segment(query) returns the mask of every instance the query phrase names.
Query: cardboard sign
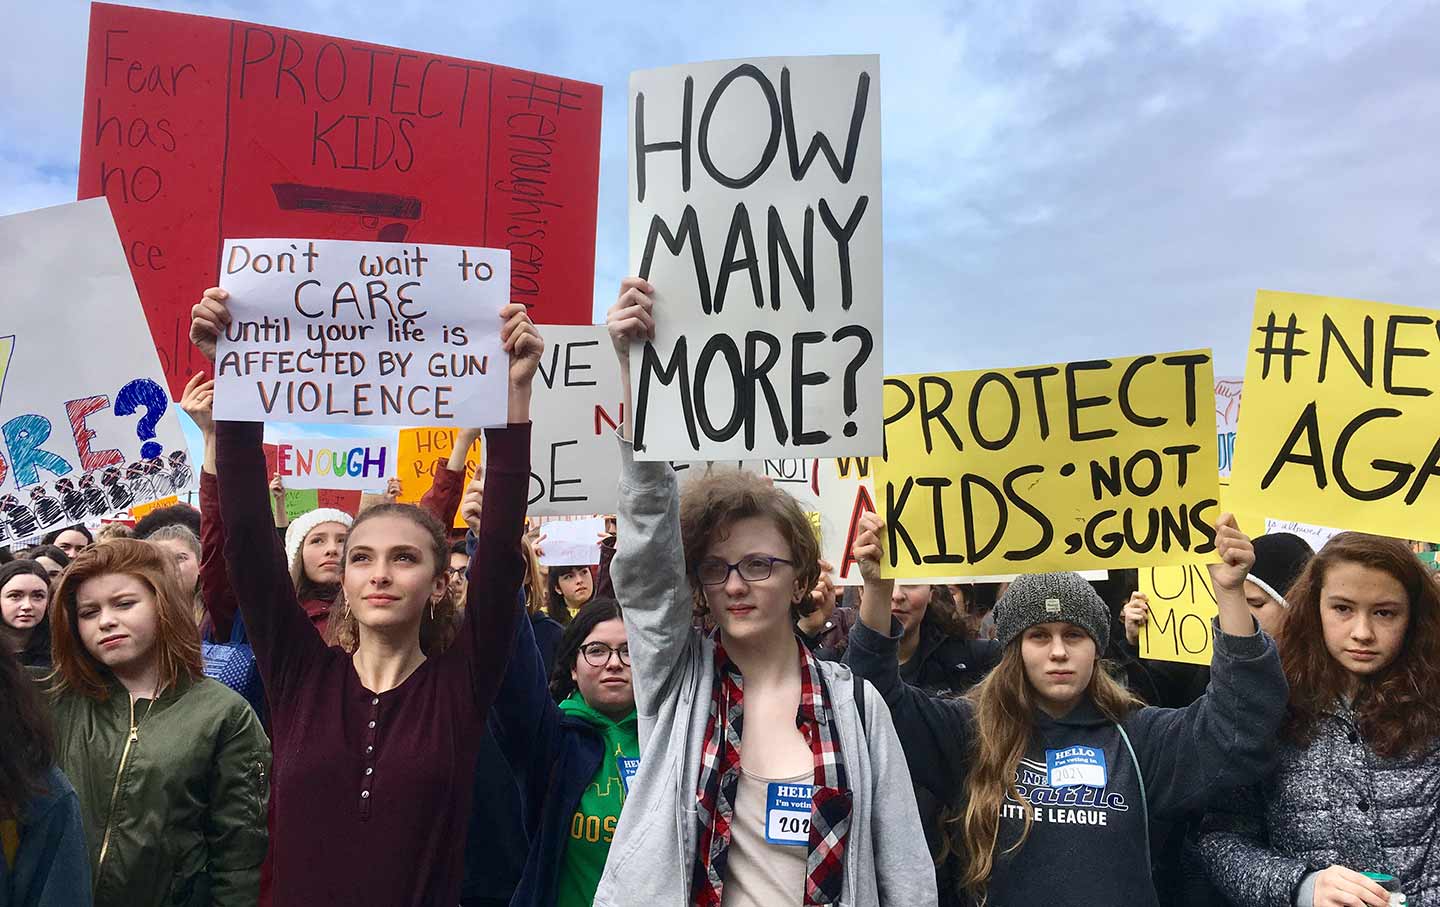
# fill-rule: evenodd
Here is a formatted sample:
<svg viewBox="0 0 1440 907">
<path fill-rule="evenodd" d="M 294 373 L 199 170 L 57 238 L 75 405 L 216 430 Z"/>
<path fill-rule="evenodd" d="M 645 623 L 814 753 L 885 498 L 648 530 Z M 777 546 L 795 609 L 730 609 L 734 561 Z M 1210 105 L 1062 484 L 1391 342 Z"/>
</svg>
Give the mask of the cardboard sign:
<svg viewBox="0 0 1440 907">
<path fill-rule="evenodd" d="M 545 325 L 538 327 L 547 345 L 533 385 L 531 474 L 528 513 L 537 516 L 582 515 L 617 512 L 620 453 L 615 431 L 623 418 L 623 398 L 619 366 L 605 326 L 565 326 Z"/>
<path fill-rule="evenodd" d="M 1242 415 L 1231 489 L 1239 506 L 1261 510 L 1269 517 L 1403 538 L 1440 537 L 1440 480 L 1440 426 L 1440 311 L 1334 298 L 1262 291 L 1258 294 L 1245 379 L 1247 405 Z"/>
<path fill-rule="evenodd" d="M 338 439 L 295 438 L 277 440 L 277 471 L 288 490 L 329 488 L 365 491 L 383 490 L 389 477 L 395 475 L 398 461 L 396 440 L 392 438 Z"/>
<path fill-rule="evenodd" d="M 882 324 L 880 106 L 878 56 L 774 58 L 703 63 L 632 73 L 630 84 L 630 272 L 650 280 L 656 291 L 656 340 L 631 347 L 636 453 L 641 459 L 741 459 L 880 453 L 881 443 Z"/>
<path fill-rule="evenodd" d="M 1207 402 L 1213 383 L 1209 351 L 1189 351 L 1110 360 L 1095 360 L 1025 368 L 892 377 L 885 380 L 887 458 L 874 460 L 876 507 L 886 521 L 887 577 L 914 578 L 1140 567 L 1203 561 L 1214 553 L 1213 521 L 1218 515 L 1215 439 Z"/>
<path fill-rule="evenodd" d="M 1212 582 L 1206 566 L 1188 565 L 1143 568 L 1139 572 L 1138 591 L 1146 595 L 1149 603 L 1149 619 L 1138 634 L 1141 658 L 1209 666 L 1213 654 L 1212 621 L 1219 613 Z"/>
<path fill-rule="evenodd" d="M 226 241 L 223 269 L 233 320 L 219 340 L 216 357 L 215 418 L 236 420 L 401 425 L 429 422 L 439 425 L 490 426 L 506 424 L 508 401 L 508 358 L 499 341 L 499 311 L 507 302 L 508 253 L 496 250 L 364 242 L 269 239 Z"/>
<path fill-rule="evenodd" d="M 438 459 L 442 467 L 454 448 L 458 429 L 429 427 L 405 429 L 399 433 L 397 458 L 401 492 L 397 502 L 418 504 L 433 484 L 433 470 Z M 473 444 L 466 457 L 465 485 L 472 480 L 482 461 L 483 436 Z M 461 529 L 467 528 L 457 509 L 452 522 L 452 528 Z"/>
<path fill-rule="evenodd" d="M 536 321 L 585 324 L 591 322 L 602 92 L 598 85 L 477 62 L 230 20 L 92 3 L 80 153 L 79 196 L 108 195 L 172 394 L 178 398 L 188 377 L 208 366 L 188 342 L 189 312 L 199 290 L 216 283 L 223 236 L 289 236 L 450 244 L 507 249 L 513 258 L 507 297 L 530 305 Z"/>
<path fill-rule="evenodd" d="M 1215 400 L 1219 475 L 1223 478 L 1229 476 L 1232 468 L 1237 434 L 1243 381 L 1238 378 L 1216 378 L 1215 383 Z"/>
<path fill-rule="evenodd" d="M 604 518 L 593 518 L 570 520 L 557 519 L 545 521 L 542 525 L 539 544 L 541 548 L 540 563 L 547 566 L 598 565 L 600 561 L 599 541 L 605 529 Z"/>
<path fill-rule="evenodd" d="M 91 521 L 194 488 L 196 474 L 141 315 L 140 306 L 108 205 L 103 199 L 48 208 L 0 218 L 0 280 L 6 290 L 0 333 L 0 545 L 25 540 L 56 526 Z"/>
</svg>

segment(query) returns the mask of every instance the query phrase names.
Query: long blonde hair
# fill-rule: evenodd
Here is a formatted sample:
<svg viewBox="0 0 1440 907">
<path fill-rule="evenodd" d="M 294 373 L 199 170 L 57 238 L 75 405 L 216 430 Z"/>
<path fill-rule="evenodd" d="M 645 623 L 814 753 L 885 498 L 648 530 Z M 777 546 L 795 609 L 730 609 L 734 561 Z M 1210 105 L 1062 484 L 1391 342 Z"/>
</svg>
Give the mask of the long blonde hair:
<svg viewBox="0 0 1440 907">
<path fill-rule="evenodd" d="M 985 900 L 985 891 L 994 868 L 1001 809 L 1007 797 L 1023 807 L 1024 827 L 1017 841 L 1003 852 L 1011 853 L 1022 847 L 1032 827 L 1031 806 L 1016 783 L 1019 765 L 1032 739 L 1036 698 L 1026 675 L 1020 637 L 1007 644 L 1000 662 L 986 678 L 966 695 L 973 706 L 973 747 L 964 790 L 964 809 L 947 819 L 940 860 L 953 853 L 965 861 L 960 884 L 982 905 Z M 1111 678 L 1098 654 L 1086 694 L 1109 720 L 1119 722 L 1142 703 Z"/>
</svg>

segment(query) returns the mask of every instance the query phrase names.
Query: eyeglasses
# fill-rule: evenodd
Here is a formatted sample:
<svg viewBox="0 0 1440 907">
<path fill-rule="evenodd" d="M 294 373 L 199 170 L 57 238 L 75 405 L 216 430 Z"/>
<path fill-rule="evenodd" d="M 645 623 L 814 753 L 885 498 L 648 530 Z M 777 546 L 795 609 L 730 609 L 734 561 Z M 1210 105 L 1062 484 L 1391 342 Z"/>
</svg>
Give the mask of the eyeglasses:
<svg viewBox="0 0 1440 907">
<path fill-rule="evenodd" d="M 594 667 L 603 667 L 608 664 L 612 653 L 618 656 L 621 666 L 630 666 L 630 653 L 627 644 L 614 648 L 603 642 L 595 642 L 584 645 L 579 650 L 589 664 Z"/>
<path fill-rule="evenodd" d="M 467 573 L 468 567 L 450 567 L 446 569 L 446 573 L 453 578 L 459 578 L 464 576 Z"/>
<path fill-rule="evenodd" d="M 729 564 L 718 558 L 709 558 L 701 561 L 697 568 L 696 575 L 702 585 L 721 585 L 727 582 L 731 571 L 736 571 L 743 580 L 750 582 L 764 581 L 772 575 L 774 564 L 779 563 L 793 566 L 793 562 L 787 559 L 762 555 L 748 555 L 737 563 Z"/>
</svg>

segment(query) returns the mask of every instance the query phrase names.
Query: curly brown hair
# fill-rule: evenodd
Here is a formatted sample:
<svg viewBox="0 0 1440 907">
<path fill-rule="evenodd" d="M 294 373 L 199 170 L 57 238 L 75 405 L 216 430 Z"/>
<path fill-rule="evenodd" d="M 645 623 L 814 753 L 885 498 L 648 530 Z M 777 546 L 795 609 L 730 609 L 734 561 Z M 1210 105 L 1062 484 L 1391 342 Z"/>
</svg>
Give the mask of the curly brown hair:
<svg viewBox="0 0 1440 907">
<path fill-rule="evenodd" d="M 788 547 L 799 585 L 806 593 L 797 604 L 792 605 L 792 619 L 807 615 L 816 608 L 809 593 L 819 579 L 819 543 L 809 518 L 796 499 L 757 474 L 740 470 L 716 468 L 705 472 L 688 482 L 682 492 L 679 511 L 685 562 L 695 601 L 695 616 L 706 617 L 709 612 L 696 572 L 699 563 L 707 555 L 712 544 L 725 538 L 733 525 L 743 519 L 757 517 L 771 520 Z"/>
<path fill-rule="evenodd" d="M 1329 653 L 1324 641 L 1320 608 L 1321 595 L 1327 570 L 1340 563 L 1359 564 L 1391 575 L 1405 588 L 1410 606 L 1409 622 L 1400 653 L 1392 663 L 1373 676 L 1362 678 L 1354 703 L 1358 727 L 1376 754 L 1391 758 L 1412 754 L 1440 737 L 1440 585 L 1404 542 L 1350 531 L 1334 536 L 1310 562 L 1286 595 L 1288 608 L 1277 645 L 1291 693 L 1283 737 L 1298 746 L 1307 746 L 1312 740 L 1318 721 L 1349 688 L 1351 676 Z"/>
</svg>

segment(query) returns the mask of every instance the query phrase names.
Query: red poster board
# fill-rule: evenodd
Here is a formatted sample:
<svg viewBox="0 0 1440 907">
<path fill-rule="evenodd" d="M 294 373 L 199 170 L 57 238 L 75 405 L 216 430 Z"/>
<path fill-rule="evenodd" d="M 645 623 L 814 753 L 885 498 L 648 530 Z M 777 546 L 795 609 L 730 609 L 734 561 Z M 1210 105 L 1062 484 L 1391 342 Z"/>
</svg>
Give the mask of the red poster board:
<svg viewBox="0 0 1440 907">
<path fill-rule="evenodd" d="M 189 376 L 207 366 L 188 342 L 189 310 L 204 288 L 216 284 L 223 237 L 294 237 L 479 245 L 512 251 L 512 300 L 530 304 L 536 322 L 591 324 L 601 113 L 601 86 L 494 65 L 236 21 L 97 3 L 91 10 L 78 198 L 108 195 L 172 395 L 178 398 Z"/>
</svg>

